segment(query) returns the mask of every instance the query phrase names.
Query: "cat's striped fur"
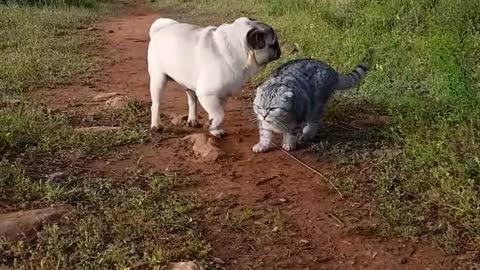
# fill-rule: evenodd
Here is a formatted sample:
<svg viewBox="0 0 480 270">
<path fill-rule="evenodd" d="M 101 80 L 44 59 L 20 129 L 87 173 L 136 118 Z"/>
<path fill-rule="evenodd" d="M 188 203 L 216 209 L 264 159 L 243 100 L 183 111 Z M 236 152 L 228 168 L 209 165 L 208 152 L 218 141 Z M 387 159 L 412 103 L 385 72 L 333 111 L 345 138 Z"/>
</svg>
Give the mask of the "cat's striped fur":
<svg viewBox="0 0 480 270">
<path fill-rule="evenodd" d="M 254 111 L 259 122 L 260 141 L 252 149 L 256 152 L 264 152 L 270 148 L 272 137 L 272 132 L 283 133 L 282 147 L 287 151 L 294 150 L 298 139 L 302 141 L 309 141 L 317 134 L 320 124 L 320 117 L 325 105 L 330 97 L 336 90 L 352 88 L 358 84 L 367 72 L 373 51 L 369 50 L 367 57 L 351 72 L 347 74 L 340 74 L 323 62 L 312 59 L 300 59 L 291 61 L 275 69 L 272 73 L 257 89 L 254 105 Z M 299 139 L 297 134 L 300 127 L 302 131 Z"/>
</svg>

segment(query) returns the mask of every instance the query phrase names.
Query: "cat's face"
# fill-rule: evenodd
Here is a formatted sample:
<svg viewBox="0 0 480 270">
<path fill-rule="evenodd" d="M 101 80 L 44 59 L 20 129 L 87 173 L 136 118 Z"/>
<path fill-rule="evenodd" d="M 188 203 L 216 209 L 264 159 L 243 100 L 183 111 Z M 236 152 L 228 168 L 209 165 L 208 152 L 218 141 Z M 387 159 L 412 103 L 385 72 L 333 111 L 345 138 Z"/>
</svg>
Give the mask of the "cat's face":
<svg viewBox="0 0 480 270">
<path fill-rule="evenodd" d="M 294 114 L 291 112 L 292 108 L 292 103 L 293 93 L 288 88 L 281 86 L 275 89 L 272 89 L 273 86 L 266 88 L 260 86 L 257 90 L 254 102 L 254 111 L 258 120 L 262 122 L 263 127 L 272 131 L 280 133 L 287 132 L 295 126 Z"/>
</svg>

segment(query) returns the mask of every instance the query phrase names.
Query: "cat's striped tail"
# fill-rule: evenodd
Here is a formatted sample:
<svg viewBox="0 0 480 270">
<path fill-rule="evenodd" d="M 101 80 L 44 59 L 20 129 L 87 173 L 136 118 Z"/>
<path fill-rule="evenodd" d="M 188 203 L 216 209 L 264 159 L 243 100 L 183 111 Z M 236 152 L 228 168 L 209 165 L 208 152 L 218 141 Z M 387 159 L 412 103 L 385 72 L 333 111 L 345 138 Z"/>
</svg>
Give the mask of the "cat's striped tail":
<svg viewBox="0 0 480 270">
<path fill-rule="evenodd" d="M 367 72 L 370 67 L 373 60 L 373 49 L 370 48 L 367 52 L 367 54 L 362 61 L 352 72 L 345 74 L 341 74 L 334 88 L 339 90 L 348 89 L 355 87 L 365 76 Z"/>
</svg>

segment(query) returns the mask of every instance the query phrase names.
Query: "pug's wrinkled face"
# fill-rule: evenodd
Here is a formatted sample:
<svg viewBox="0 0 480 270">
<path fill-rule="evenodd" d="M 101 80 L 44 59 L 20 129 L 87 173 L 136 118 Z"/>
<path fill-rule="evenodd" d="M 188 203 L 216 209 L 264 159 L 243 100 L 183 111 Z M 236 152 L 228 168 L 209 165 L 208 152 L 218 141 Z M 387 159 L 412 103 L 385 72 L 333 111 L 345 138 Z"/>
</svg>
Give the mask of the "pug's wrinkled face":
<svg viewBox="0 0 480 270">
<path fill-rule="evenodd" d="M 252 29 L 248 31 L 246 36 L 246 40 L 248 47 L 253 53 L 255 57 L 257 64 L 262 66 L 267 64 L 272 61 L 279 59 L 281 55 L 281 50 L 277 38 L 276 34 L 273 29 L 269 26 L 265 24 L 257 22 L 251 18 L 252 24 Z"/>
</svg>

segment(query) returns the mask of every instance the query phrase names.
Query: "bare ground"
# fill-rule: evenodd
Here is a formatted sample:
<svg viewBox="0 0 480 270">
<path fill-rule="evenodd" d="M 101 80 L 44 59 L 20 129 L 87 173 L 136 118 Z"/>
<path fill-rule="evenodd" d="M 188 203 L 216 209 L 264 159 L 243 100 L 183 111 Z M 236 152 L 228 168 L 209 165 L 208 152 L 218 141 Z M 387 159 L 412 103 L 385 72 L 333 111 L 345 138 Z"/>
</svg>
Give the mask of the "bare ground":
<svg viewBox="0 0 480 270">
<path fill-rule="evenodd" d="M 203 203 L 200 212 L 195 218 L 203 234 L 212 246 L 211 259 L 225 269 L 459 269 L 461 263 L 454 257 L 448 257 L 440 251 L 419 241 L 400 239 L 380 239 L 371 232 L 379 222 L 373 213 L 374 203 L 367 195 L 358 194 L 346 199 L 339 196 L 323 178 L 304 167 L 278 150 L 263 154 L 254 154 L 250 149 L 257 139 L 256 127 L 249 122 L 251 107 L 248 97 L 252 90 L 246 86 L 244 91 L 229 101 L 227 108 L 226 127 L 228 135 L 218 142 L 226 156 L 215 162 L 203 162 L 196 159 L 189 145 L 181 139 L 188 134 L 206 131 L 168 125 L 168 118 L 162 117 L 167 130 L 161 134 L 153 134 L 148 142 L 119 149 L 123 154 L 121 158 L 94 160 L 87 162 L 82 169 L 119 179 L 129 171 L 145 168 L 178 172 L 191 178 L 196 185 L 185 192 L 197 196 Z M 91 114 L 102 109 L 104 105 L 90 102 L 96 94 L 104 92 L 115 92 L 139 102 L 144 109 L 149 108 L 148 76 L 146 68 L 146 50 L 148 42 L 148 28 L 155 19 L 161 16 L 177 17 L 182 15 L 165 12 L 158 14 L 141 7 L 131 8 L 124 15 L 105 21 L 97 26 L 98 43 L 91 50 L 101 61 L 101 69 L 92 77 L 75 79 L 70 86 L 38 91 L 32 94 L 54 110 L 75 114 L 79 125 L 89 125 L 82 118 L 88 119 Z M 181 115 L 187 112 L 186 96 L 174 83 L 170 83 L 162 101 L 161 110 L 165 115 Z M 305 152 L 299 151 L 293 153 L 324 175 L 331 175 L 335 167 L 335 158 L 317 159 Z M 358 177 L 368 181 L 368 170 L 361 170 Z M 148 129 L 148 115 L 143 121 Z M 208 17 L 205 21 L 219 22 Z"/>
</svg>

